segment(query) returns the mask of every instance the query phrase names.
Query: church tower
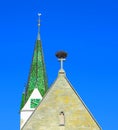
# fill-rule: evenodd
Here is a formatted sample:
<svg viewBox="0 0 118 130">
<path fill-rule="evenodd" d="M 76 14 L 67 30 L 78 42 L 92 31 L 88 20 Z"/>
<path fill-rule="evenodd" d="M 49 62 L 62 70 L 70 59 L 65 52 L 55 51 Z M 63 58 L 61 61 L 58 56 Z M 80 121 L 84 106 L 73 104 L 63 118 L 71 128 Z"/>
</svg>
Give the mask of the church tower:
<svg viewBox="0 0 118 130">
<path fill-rule="evenodd" d="M 47 92 L 47 80 L 44 61 L 41 43 L 40 34 L 40 18 L 39 16 L 38 27 L 38 35 L 35 46 L 32 62 L 30 72 L 26 89 L 22 96 L 21 108 L 20 117 L 20 129 L 23 130 L 101 130 L 101 128 L 83 101 L 74 89 L 69 80 L 67 79 L 65 70 L 63 68 L 63 64 L 67 56 L 67 52 L 61 51 L 56 53 L 56 56 L 60 62 L 60 66 L 61 66 L 56 79 Z"/>
<path fill-rule="evenodd" d="M 35 45 L 34 52 L 32 60 L 32 62 L 28 79 L 27 85 L 24 93 L 22 94 L 22 98 L 20 110 L 20 129 L 22 129 L 22 128 L 25 124 L 29 118 L 41 101 L 48 88 L 47 81 L 45 66 L 44 61 L 43 52 L 41 43 L 40 34 L 40 15 L 42 14 L 37 14 L 39 15 L 38 26 L 38 34 L 37 39 Z"/>
</svg>

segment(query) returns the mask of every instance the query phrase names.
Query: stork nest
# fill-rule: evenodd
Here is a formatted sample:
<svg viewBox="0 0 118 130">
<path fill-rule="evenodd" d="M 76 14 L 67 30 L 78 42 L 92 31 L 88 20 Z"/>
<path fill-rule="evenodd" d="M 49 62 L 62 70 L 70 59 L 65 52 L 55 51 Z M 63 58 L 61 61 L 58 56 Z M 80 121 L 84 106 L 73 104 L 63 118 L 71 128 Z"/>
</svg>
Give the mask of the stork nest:
<svg viewBox="0 0 118 130">
<path fill-rule="evenodd" d="M 67 53 L 63 51 L 60 51 L 56 53 L 56 57 L 60 59 L 63 58 L 63 59 L 67 57 Z"/>
</svg>

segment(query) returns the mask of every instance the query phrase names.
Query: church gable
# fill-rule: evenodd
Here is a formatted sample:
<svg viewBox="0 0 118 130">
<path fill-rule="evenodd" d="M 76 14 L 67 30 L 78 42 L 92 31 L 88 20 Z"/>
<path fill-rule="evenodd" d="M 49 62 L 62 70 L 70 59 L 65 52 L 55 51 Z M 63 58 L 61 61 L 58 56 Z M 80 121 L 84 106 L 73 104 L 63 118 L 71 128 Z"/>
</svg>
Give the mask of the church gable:
<svg viewBox="0 0 118 130">
<path fill-rule="evenodd" d="M 30 118 L 22 129 L 23 130 L 65 130 L 101 130 L 100 128 L 80 98 L 73 89 L 68 81 L 65 76 L 65 73 L 60 71 L 57 79 L 51 87 L 45 96 L 40 104 L 36 109 Z"/>
<path fill-rule="evenodd" d="M 21 118 L 20 123 L 20 128 L 22 128 L 30 117 L 34 110 L 35 110 L 35 106 L 36 106 L 40 103 L 37 104 L 36 103 L 37 99 L 39 102 L 42 100 L 42 97 L 38 89 L 39 88 L 35 88 L 32 93 L 28 100 L 22 109 L 20 115 L 20 120 Z"/>
<path fill-rule="evenodd" d="M 39 88 L 35 88 L 32 93 L 28 100 L 24 106 L 21 111 L 31 110 L 35 110 L 35 108 L 31 107 L 31 100 L 34 99 L 39 99 L 41 102 L 42 98 L 42 97 L 38 89 Z"/>
</svg>

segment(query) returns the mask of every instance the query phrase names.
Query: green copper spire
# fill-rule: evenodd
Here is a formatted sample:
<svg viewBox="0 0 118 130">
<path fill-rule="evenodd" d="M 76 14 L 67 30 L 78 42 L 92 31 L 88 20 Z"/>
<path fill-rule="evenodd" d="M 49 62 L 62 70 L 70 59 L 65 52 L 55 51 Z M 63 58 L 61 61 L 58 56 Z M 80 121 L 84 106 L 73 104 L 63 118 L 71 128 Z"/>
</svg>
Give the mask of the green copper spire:
<svg viewBox="0 0 118 130">
<path fill-rule="evenodd" d="M 26 94 L 22 95 L 22 99 L 21 108 L 21 110 L 29 98 L 34 89 L 35 88 L 37 87 L 41 95 L 42 95 L 43 97 L 46 92 L 48 88 L 47 85 L 47 79 L 45 67 L 43 54 L 41 42 L 40 37 L 40 18 L 38 21 L 38 35 L 35 46 L 33 57 L 31 66 L 30 71 L 30 72 L 27 85 L 26 88 L 25 93 Z M 38 14 L 39 16 L 41 15 L 39 14 Z"/>
</svg>

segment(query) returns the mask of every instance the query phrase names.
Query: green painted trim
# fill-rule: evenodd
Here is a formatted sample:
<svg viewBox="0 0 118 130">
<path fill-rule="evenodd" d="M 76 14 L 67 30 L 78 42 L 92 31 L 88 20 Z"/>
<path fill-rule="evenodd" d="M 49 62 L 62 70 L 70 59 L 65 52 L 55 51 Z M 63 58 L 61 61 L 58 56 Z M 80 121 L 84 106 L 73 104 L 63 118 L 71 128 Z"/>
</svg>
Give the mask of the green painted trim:
<svg viewBox="0 0 118 130">
<path fill-rule="evenodd" d="M 25 103 L 25 94 L 23 92 L 22 96 L 20 109 L 22 109 Z"/>
</svg>

